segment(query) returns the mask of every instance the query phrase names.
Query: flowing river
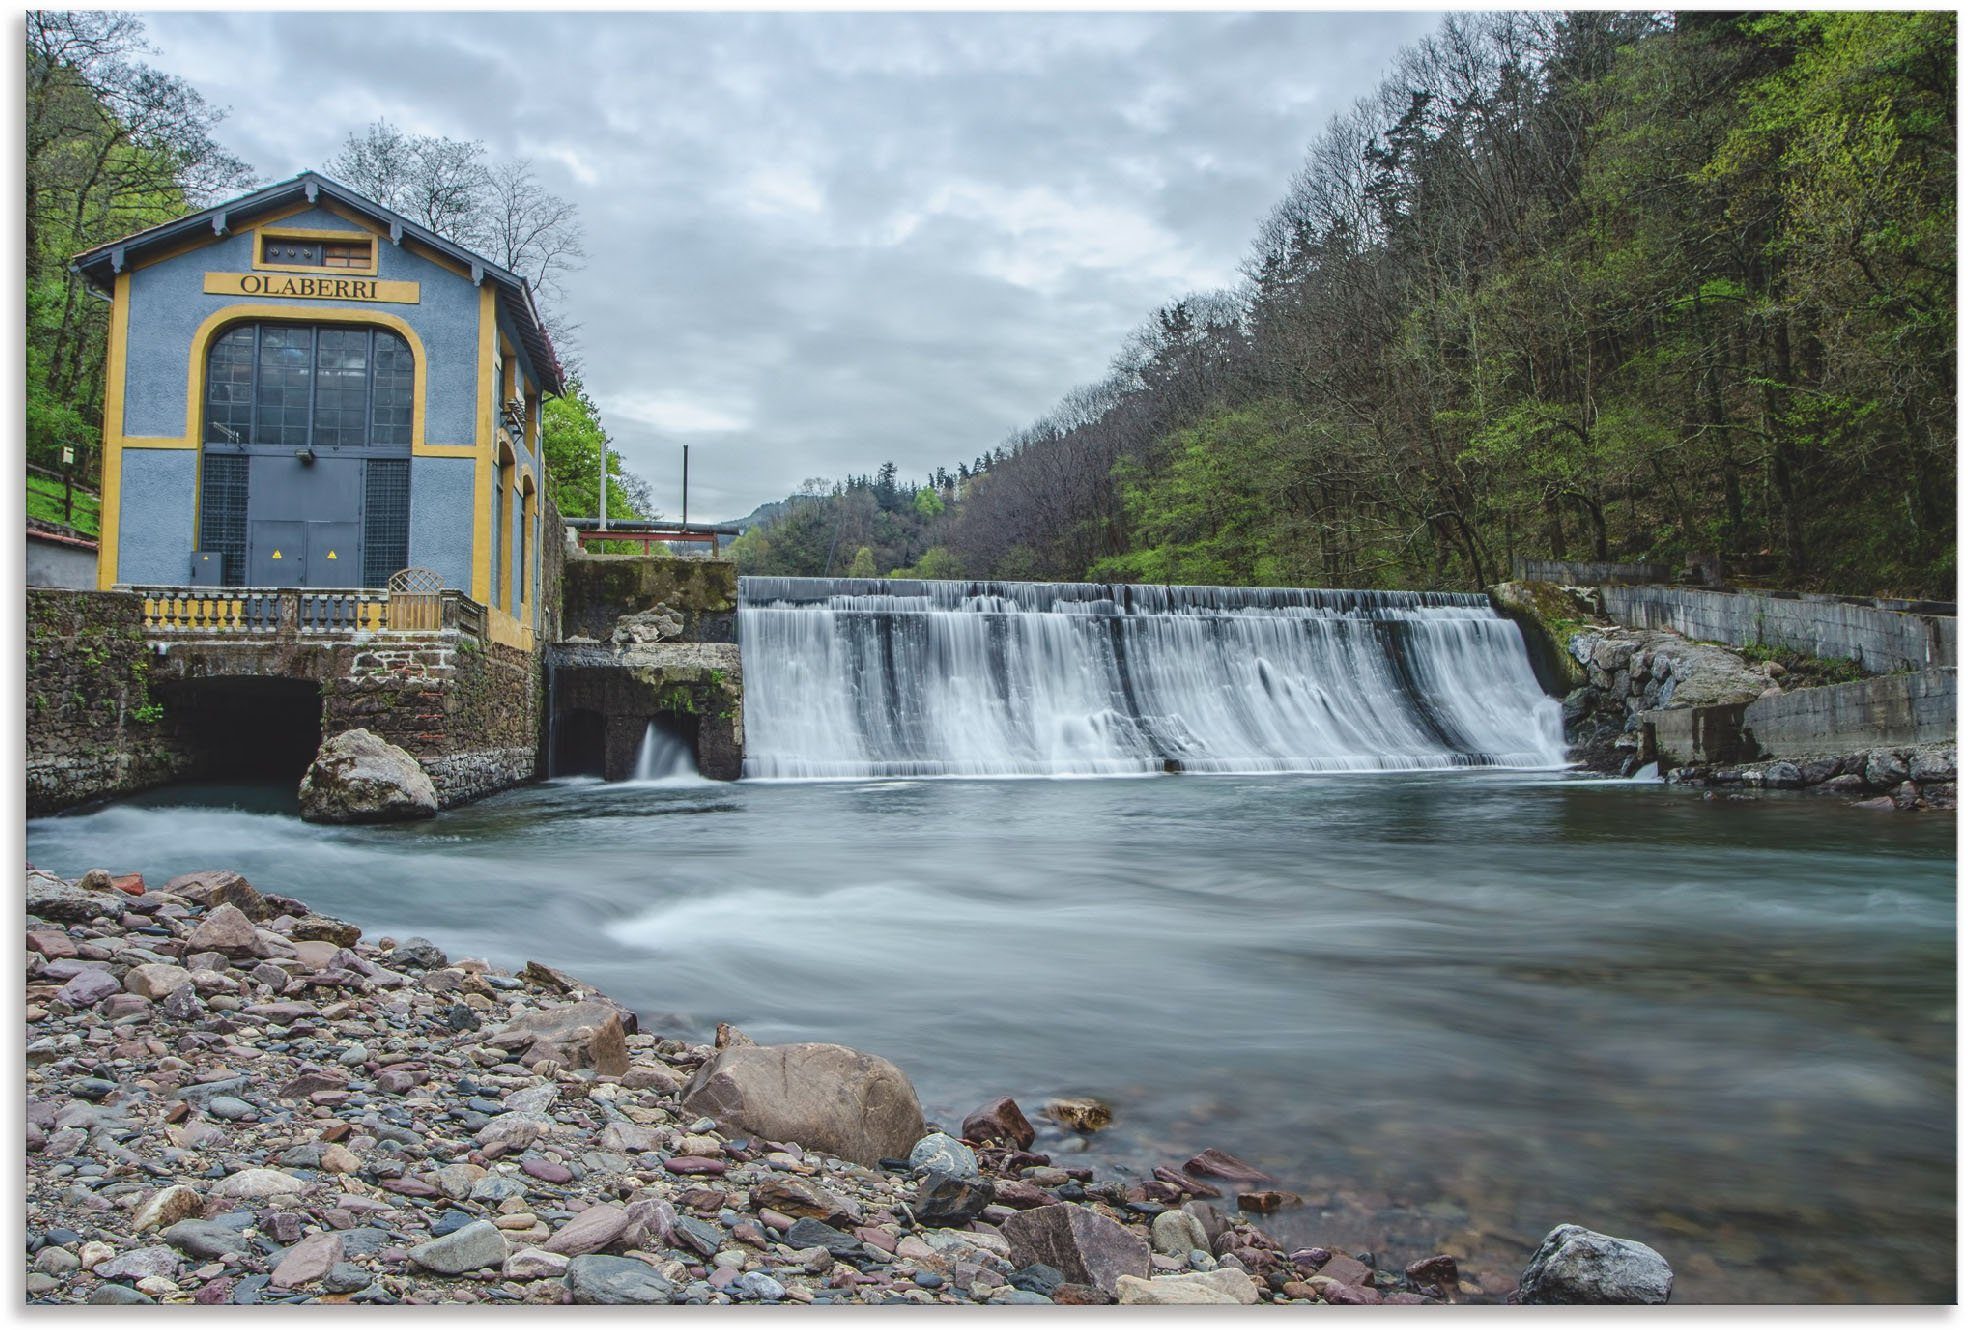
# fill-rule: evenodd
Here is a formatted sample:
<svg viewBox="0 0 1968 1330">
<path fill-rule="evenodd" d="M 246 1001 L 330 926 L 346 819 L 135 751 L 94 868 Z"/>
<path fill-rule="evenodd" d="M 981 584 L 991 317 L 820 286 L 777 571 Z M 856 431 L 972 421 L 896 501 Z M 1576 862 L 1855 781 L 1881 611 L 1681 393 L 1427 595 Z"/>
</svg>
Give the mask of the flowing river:
<svg viewBox="0 0 1968 1330">
<path fill-rule="evenodd" d="M 1115 1105 L 1116 1126 L 1090 1139 L 1090 1160 L 1122 1176 L 1215 1145 L 1263 1165 L 1306 1202 L 1267 1221 L 1281 1236 L 1406 1261 L 1444 1249 L 1501 1289 L 1549 1226 L 1569 1220 L 1652 1243 L 1677 1270 L 1676 1301 L 1950 1301 L 1955 1275 L 1954 819 L 1872 814 L 1807 796 L 1733 800 L 1645 784 L 1468 766 L 1439 772 L 1078 779 L 546 784 L 508 792 L 419 825 L 328 829 L 298 822 L 288 794 L 191 787 L 29 825 L 29 859 L 70 877 L 97 865 L 150 877 L 221 866 L 383 934 L 425 934 L 453 954 L 564 966 L 637 1008 L 653 1027 L 702 1034 L 727 1019 L 762 1041 L 833 1039 L 886 1055 L 912 1075 L 930 1117 L 951 1125 L 987 1097 L 1095 1094 Z"/>
</svg>

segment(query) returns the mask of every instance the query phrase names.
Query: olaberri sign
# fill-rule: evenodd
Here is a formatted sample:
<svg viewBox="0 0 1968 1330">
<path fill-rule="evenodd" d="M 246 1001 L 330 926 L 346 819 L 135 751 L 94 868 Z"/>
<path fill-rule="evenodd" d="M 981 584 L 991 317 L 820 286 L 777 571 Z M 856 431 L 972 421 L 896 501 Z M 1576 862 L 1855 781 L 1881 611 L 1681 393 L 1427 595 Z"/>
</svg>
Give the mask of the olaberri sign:
<svg viewBox="0 0 1968 1330">
<path fill-rule="evenodd" d="M 300 276 L 275 273 L 207 273 L 203 279 L 206 294 L 263 296 L 390 303 L 417 304 L 420 300 L 420 284 L 416 282 L 379 280 L 374 278 Z"/>
</svg>

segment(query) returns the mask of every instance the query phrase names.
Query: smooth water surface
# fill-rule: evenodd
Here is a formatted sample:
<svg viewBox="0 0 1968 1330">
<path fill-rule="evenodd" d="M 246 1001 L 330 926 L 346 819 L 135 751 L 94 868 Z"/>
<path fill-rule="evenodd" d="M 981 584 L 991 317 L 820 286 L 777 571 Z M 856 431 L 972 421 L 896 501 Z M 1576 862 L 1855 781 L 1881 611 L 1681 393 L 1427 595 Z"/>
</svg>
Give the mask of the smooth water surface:
<svg viewBox="0 0 1968 1330">
<path fill-rule="evenodd" d="M 579 973 L 665 1027 L 701 1034 L 729 1019 L 760 1040 L 835 1039 L 891 1057 L 913 1076 L 931 1117 L 950 1125 L 988 1097 L 1092 1093 L 1116 1105 L 1116 1127 L 1091 1141 L 1094 1162 L 1125 1174 L 1214 1145 L 1266 1166 L 1307 1203 L 1267 1221 L 1283 1236 L 1406 1261 L 1443 1249 L 1501 1290 L 1548 1227 L 1569 1220 L 1655 1244 L 1678 1271 L 1677 1301 L 1949 1300 L 1954 1288 L 1954 819 L 1877 815 L 1802 796 L 1727 801 L 1650 785 L 1467 769 L 1364 777 L 1146 777 L 1138 779 L 532 786 L 405 828 L 310 828 L 287 815 L 179 805 L 224 792 L 186 790 L 29 826 L 30 859 L 67 876 L 97 866 L 163 877 L 221 866 L 381 933 L 424 933 L 449 951 L 515 966 L 531 957 Z"/>
</svg>

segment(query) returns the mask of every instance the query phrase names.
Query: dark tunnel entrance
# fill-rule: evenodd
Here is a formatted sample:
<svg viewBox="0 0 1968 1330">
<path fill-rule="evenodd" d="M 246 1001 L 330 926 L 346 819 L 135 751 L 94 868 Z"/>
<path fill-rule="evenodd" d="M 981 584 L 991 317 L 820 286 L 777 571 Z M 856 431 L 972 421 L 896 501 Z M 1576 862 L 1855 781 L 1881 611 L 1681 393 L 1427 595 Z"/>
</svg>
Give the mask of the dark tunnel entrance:
<svg viewBox="0 0 1968 1330">
<path fill-rule="evenodd" d="M 322 741 L 320 688 L 311 680 L 272 677 L 221 677 L 190 680 L 159 686 L 166 707 L 184 722 L 186 732 L 194 736 L 198 754 L 197 773 L 206 780 L 277 785 L 296 792 Z"/>
<path fill-rule="evenodd" d="M 550 756 L 550 776 L 604 776 L 606 757 L 606 724 L 601 714 L 591 709 L 577 708 L 560 715 L 555 722 L 553 751 Z"/>
</svg>

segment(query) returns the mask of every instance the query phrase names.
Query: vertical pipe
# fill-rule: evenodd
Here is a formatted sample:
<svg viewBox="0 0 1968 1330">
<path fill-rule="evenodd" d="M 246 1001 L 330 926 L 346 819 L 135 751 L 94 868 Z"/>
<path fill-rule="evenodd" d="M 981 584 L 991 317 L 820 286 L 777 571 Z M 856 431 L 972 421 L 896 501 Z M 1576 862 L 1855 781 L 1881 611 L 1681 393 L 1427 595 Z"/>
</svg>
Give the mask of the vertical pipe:
<svg viewBox="0 0 1968 1330">
<path fill-rule="evenodd" d="M 598 487 L 598 495 L 599 529 L 607 530 L 607 493 L 606 489 L 607 473 L 607 450 L 605 434 L 599 441 L 600 465 L 600 477 Z"/>
<path fill-rule="evenodd" d="M 683 448 L 682 501 L 681 524 L 687 530 L 688 522 L 688 493 L 689 445 L 685 444 Z"/>
</svg>

